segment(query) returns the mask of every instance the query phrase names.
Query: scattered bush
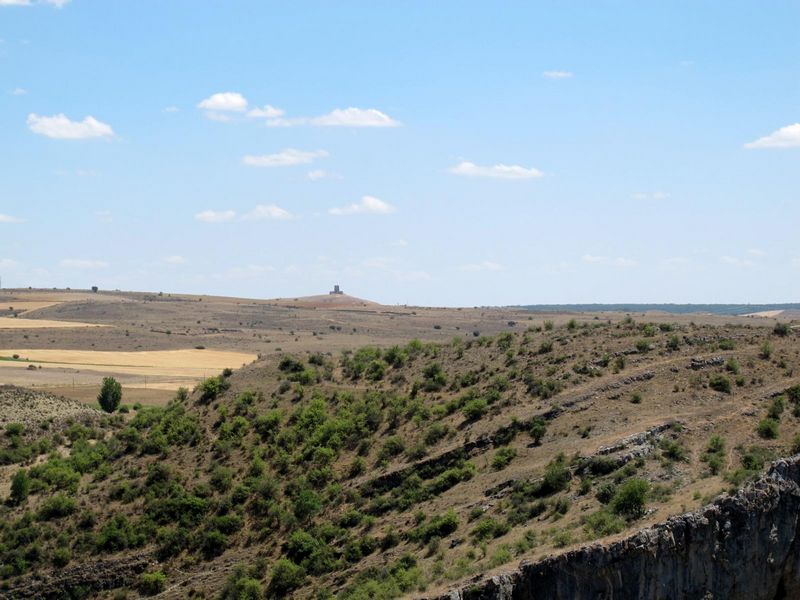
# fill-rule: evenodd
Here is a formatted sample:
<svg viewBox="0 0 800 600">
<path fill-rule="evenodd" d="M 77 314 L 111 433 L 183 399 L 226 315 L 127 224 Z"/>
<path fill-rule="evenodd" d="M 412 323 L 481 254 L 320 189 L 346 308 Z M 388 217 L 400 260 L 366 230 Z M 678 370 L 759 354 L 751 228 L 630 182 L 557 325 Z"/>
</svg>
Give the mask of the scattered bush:
<svg viewBox="0 0 800 600">
<path fill-rule="evenodd" d="M 159 571 L 152 571 L 154 572 L 145 573 L 140 576 L 138 584 L 138 588 L 141 593 L 148 596 L 157 594 L 164 590 L 167 578 L 163 572 Z"/>
<path fill-rule="evenodd" d="M 513 459 L 515 458 L 517 453 L 515 449 L 508 447 L 503 447 L 498 449 L 491 461 L 492 468 L 496 470 L 501 470 L 508 466 Z"/>
<path fill-rule="evenodd" d="M 709 380 L 709 387 L 714 390 L 720 392 L 728 394 L 732 393 L 731 392 L 731 383 L 729 379 L 722 375 L 713 375 Z"/>
</svg>

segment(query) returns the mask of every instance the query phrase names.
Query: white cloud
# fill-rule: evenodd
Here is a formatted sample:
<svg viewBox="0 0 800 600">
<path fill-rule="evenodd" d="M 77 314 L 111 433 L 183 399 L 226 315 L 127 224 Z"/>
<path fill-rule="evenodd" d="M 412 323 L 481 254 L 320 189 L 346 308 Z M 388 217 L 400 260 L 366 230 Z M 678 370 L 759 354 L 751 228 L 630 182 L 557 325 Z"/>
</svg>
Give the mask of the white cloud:
<svg viewBox="0 0 800 600">
<path fill-rule="evenodd" d="M 262 108 L 256 108 L 247 112 L 247 117 L 254 118 L 277 119 L 284 116 L 285 111 L 267 104 Z"/>
<path fill-rule="evenodd" d="M 745 148 L 750 149 L 781 148 L 789 148 L 800 147 L 800 123 L 796 123 L 781 128 L 766 136 L 744 145 Z"/>
<path fill-rule="evenodd" d="M 638 262 L 632 259 L 621 257 L 614 258 L 606 256 L 586 254 L 582 258 L 583 261 L 591 264 L 624 268 L 628 268 L 638 266 Z"/>
<path fill-rule="evenodd" d="M 504 266 L 498 263 L 486 260 L 477 263 L 462 265 L 459 270 L 470 272 L 489 271 L 500 271 L 505 270 Z"/>
<path fill-rule="evenodd" d="M 70 2 L 72 0 L 42 0 L 43 4 L 48 4 L 56 7 L 57 8 L 61 8 Z"/>
<path fill-rule="evenodd" d="M 248 103 L 246 99 L 240 93 L 234 92 L 223 92 L 216 93 L 198 103 L 197 107 L 206 111 L 225 112 L 243 112 L 247 109 Z"/>
<path fill-rule="evenodd" d="M 273 204 L 269 205 L 258 205 L 250 212 L 243 217 L 247 220 L 287 220 L 292 218 L 292 215 L 288 211 Z"/>
<path fill-rule="evenodd" d="M 113 214 L 109 211 L 96 211 L 95 215 L 98 221 L 107 223 L 113 221 Z"/>
<path fill-rule="evenodd" d="M 670 194 L 666 192 L 660 191 L 653 192 L 637 192 L 632 194 L 632 198 L 636 200 L 651 200 L 655 201 L 664 200 L 670 198 Z"/>
<path fill-rule="evenodd" d="M 736 257 L 729 256 L 725 255 L 720 258 L 721 262 L 735 267 L 742 268 L 748 268 L 753 266 L 754 262 L 748 259 L 743 259 Z"/>
<path fill-rule="evenodd" d="M 65 268 L 86 270 L 104 268 L 108 266 L 107 262 L 99 260 L 73 259 L 67 258 L 69 259 L 62 259 L 59 263 L 60 266 Z"/>
<path fill-rule="evenodd" d="M 328 211 L 330 214 L 339 216 L 357 214 L 389 214 L 395 212 L 395 207 L 377 198 L 370 196 L 363 196 L 359 203 L 355 203 L 342 207 L 332 208 Z"/>
<path fill-rule="evenodd" d="M 13 269 L 18 267 L 19 263 L 12 259 L 4 258 L 0 260 L 0 269 Z"/>
<path fill-rule="evenodd" d="M 182 265 L 186 263 L 186 259 L 182 256 L 178 255 L 173 255 L 169 256 L 163 257 L 162 261 L 167 264 L 174 265 Z"/>
<path fill-rule="evenodd" d="M 364 109 L 350 107 L 345 109 L 336 109 L 325 115 L 310 119 L 310 124 L 317 126 L 365 127 L 395 127 L 401 124 L 386 114 L 374 108 Z"/>
<path fill-rule="evenodd" d="M 751 248 L 747 250 L 747 253 L 752 256 L 759 257 L 765 257 L 768 253 L 762 249 L 758 248 Z"/>
<path fill-rule="evenodd" d="M 0 223 L 18 223 L 22 222 L 22 219 L 8 215 L 0 213 Z"/>
<path fill-rule="evenodd" d="M 390 243 L 389 245 L 395 247 L 407 247 L 409 243 L 405 240 L 403 239 L 399 239 L 395 241 Z"/>
<path fill-rule="evenodd" d="M 565 79 L 572 78 L 574 74 L 572 72 L 563 70 L 549 70 L 542 73 L 545 78 L 554 79 Z"/>
<path fill-rule="evenodd" d="M 261 167 L 279 167 L 299 165 L 312 163 L 316 158 L 329 156 L 327 152 L 323 150 L 311 151 L 304 151 L 293 149 L 285 149 L 278 153 L 267 155 L 247 155 L 243 157 L 242 161 L 246 166 Z"/>
<path fill-rule="evenodd" d="M 219 211 L 209 210 L 205 210 L 195 215 L 195 219 L 207 223 L 216 223 L 232 221 L 236 216 L 236 212 L 232 210 Z"/>
<path fill-rule="evenodd" d="M 114 133 L 112 127 L 95 119 L 91 116 L 87 116 L 81 121 L 72 121 L 62 113 L 52 116 L 40 116 L 32 112 L 27 118 L 27 125 L 32 132 L 54 139 L 83 139 L 112 137 Z"/>
<path fill-rule="evenodd" d="M 27 90 L 23 88 L 17 87 L 9 92 L 11 95 L 18 96 L 26 95 L 27 94 Z"/>
<path fill-rule="evenodd" d="M 449 172 L 456 175 L 472 177 L 482 177 L 506 179 L 529 179 L 542 177 L 543 173 L 539 170 L 532 167 L 528 168 L 517 165 L 509 165 L 499 164 L 492 166 L 480 166 L 468 161 L 464 161 L 449 169 Z"/>
<path fill-rule="evenodd" d="M 30 0 L 0 0 L 0 6 L 30 6 L 31 4 Z"/>
<path fill-rule="evenodd" d="M 179 108 L 175 106 L 166 106 L 162 111 L 166 113 L 174 113 L 179 112 Z"/>
<path fill-rule="evenodd" d="M 306 175 L 309 180 L 313 181 L 317 181 L 327 179 L 341 180 L 342 176 L 335 173 L 330 172 L 323 170 L 312 170 Z"/>
</svg>

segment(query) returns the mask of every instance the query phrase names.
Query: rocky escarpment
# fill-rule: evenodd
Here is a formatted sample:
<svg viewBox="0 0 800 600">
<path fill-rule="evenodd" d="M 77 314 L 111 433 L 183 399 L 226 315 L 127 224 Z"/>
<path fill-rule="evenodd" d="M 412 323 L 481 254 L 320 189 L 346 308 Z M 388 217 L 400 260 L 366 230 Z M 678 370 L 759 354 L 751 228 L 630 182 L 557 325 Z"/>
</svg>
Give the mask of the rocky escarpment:
<svg viewBox="0 0 800 600">
<path fill-rule="evenodd" d="M 155 564 L 153 557 L 145 552 L 120 558 L 106 559 L 73 565 L 46 573 L 28 576 L 18 581 L 10 589 L 0 589 L 0 599 L 5 600 L 78 598 L 87 597 L 96 592 L 113 589 L 133 583 L 136 576 Z"/>
<path fill-rule="evenodd" d="M 773 463 L 768 473 L 733 496 L 724 495 L 700 511 L 670 518 L 665 522 L 608 545 L 595 544 L 533 563 L 522 562 L 515 572 L 472 580 L 462 587 L 438 596 L 435 600 L 532 600 L 562 598 L 574 600 L 639 600 L 668 598 L 746 600 L 762 600 L 800 597 L 800 548 L 798 540 L 798 526 L 800 514 L 800 456 Z"/>
</svg>

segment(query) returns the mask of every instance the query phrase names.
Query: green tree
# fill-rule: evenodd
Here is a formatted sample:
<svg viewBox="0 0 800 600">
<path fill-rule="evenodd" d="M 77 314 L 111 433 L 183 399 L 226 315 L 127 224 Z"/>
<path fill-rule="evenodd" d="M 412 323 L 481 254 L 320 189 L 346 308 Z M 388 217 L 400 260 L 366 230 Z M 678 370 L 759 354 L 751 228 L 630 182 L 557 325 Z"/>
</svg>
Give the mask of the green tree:
<svg viewBox="0 0 800 600">
<path fill-rule="evenodd" d="M 10 499 L 14 504 L 19 505 L 27 499 L 30 490 L 31 482 L 28 473 L 24 468 L 16 472 L 12 479 Z"/>
<path fill-rule="evenodd" d="M 644 515 L 646 502 L 650 487 L 648 482 L 642 479 L 632 478 L 627 481 L 619 487 L 615 495 L 611 501 L 611 508 L 614 513 L 628 517 L 633 518 L 639 517 Z"/>
<path fill-rule="evenodd" d="M 103 410 L 109 413 L 113 413 L 117 409 L 121 402 L 122 396 L 122 389 L 121 384 L 112 377 L 104 377 L 101 390 L 97 398 L 98 402 Z"/>
</svg>

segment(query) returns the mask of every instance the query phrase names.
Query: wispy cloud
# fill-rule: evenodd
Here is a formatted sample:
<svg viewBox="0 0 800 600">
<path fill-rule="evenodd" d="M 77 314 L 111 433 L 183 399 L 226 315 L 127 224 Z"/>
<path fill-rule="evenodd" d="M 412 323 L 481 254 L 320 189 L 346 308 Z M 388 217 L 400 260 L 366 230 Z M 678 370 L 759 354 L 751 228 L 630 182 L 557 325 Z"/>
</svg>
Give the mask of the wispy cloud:
<svg viewBox="0 0 800 600">
<path fill-rule="evenodd" d="M 232 221 L 236 216 L 236 212 L 232 210 L 217 211 L 213 210 L 205 210 L 195 215 L 195 219 L 202 222 L 211 223 L 218 223 Z"/>
<path fill-rule="evenodd" d="M 489 271 L 500 271 L 505 270 L 504 266 L 498 263 L 486 260 L 480 262 L 463 265 L 458 268 L 462 271 L 470 272 Z"/>
<path fill-rule="evenodd" d="M 162 112 L 167 113 L 175 113 L 179 112 L 179 108 L 175 106 L 168 106 L 163 109 L 162 108 Z"/>
<path fill-rule="evenodd" d="M 389 214 L 395 212 L 395 207 L 377 198 L 370 196 L 363 196 L 360 202 L 351 204 L 343 207 L 331 208 L 328 212 L 333 215 L 340 216 L 344 215 L 367 214 Z"/>
<path fill-rule="evenodd" d="M 541 73 L 545 78 L 558 80 L 571 78 L 575 75 L 572 72 L 564 70 L 548 70 Z"/>
<path fill-rule="evenodd" d="M 18 87 L 10 91 L 9 94 L 15 96 L 20 96 L 25 95 L 28 93 L 26 89 Z"/>
<path fill-rule="evenodd" d="M 246 220 L 287 220 L 293 218 L 290 212 L 274 204 L 269 205 L 258 205 L 243 217 Z"/>
<path fill-rule="evenodd" d="M 0 261 L 0 269 L 14 269 L 18 267 L 19 263 L 15 260 L 6 258 L 2 258 Z"/>
<path fill-rule="evenodd" d="M 57 8 L 61 8 L 70 2 L 72 0 L 0 0 L 0 7 L 5 6 L 32 6 L 36 4 L 49 5 L 53 6 Z"/>
<path fill-rule="evenodd" d="M 755 257 L 763 257 L 767 256 L 767 252 L 762 249 L 758 248 L 750 248 L 747 250 L 747 254 L 748 254 Z"/>
<path fill-rule="evenodd" d="M 474 177 L 482 177 L 504 179 L 528 179 L 539 178 L 545 175 L 539 170 L 532 167 L 525 167 L 517 165 L 511 165 L 499 164 L 492 166 L 480 166 L 468 161 L 462 161 L 461 163 L 449 169 L 449 173 L 461 176 Z"/>
<path fill-rule="evenodd" d="M 79 259 L 71 258 L 65 258 L 60 261 L 59 265 L 64 268 L 84 270 L 98 269 L 105 268 L 109 266 L 107 262 L 100 260 Z"/>
<path fill-rule="evenodd" d="M 323 170 L 313 170 L 307 173 L 307 178 L 312 181 L 319 181 L 325 179 L 341 180 L 342 176 L 341 175 Z"/>
<path fill-rule="evenodd" d="M 733 266 L 739 268 L 748 268 L 754 266 L 755 263 L 749 259 L 742 259 L 742 258 L 725 255 L 720 258 L 720 261 L 725 264 Z"/>
<path fill-rule="evenodd" d="M 308 164 L 312 163 L 316 158 L 327 157 L 328 153 L 324 150 L 310 151 L 304 151 L 293 149 L 285 149 L 278 153 L 266 155 L 247 155 L 243 157 L 242 161 L 246 166 L 261 167 L 281 167 Z"/>
<path fill-rule="evenodd" d="M 32 132 L 54 139 L 85 139 L 113 137 L 114 133 L 111 126 L 98 120 L 91 116 L 87 116 L 81 121 L 72 121 L 62 113 L 51 116 L 40 116 L 32 112 L 27 118 L 27 125 Z"/>
<path fill-rule="evenodd" d="M 267 104 L 260 108 L 254 108 L 247 112 L 247 117 L 252 118 L 277 119 L 283 117 L 285 113 L 285 111 Z"/>
<path fill-rule="evenodd" d="M 345 109 L 335 109 L 329 113 L 309 120 L 311 125 L 320 126 L 351 127 L 398 127 L 400 123 L 379 110 L 373 108 L 365 109 L 353 107 L 349 107 Z"/>
<path fill-rule="evenodd" d="M 187 261 L 183 256 L 179 255 L 172 255 L 170 256 L 166 256 L 162 258 L 162 262 L 171 265 L 184 265 Z"/>
<path fill-rule="evenodd" d="M 752 142 L 747 143 L 743 146 L 748 149 L 788 148 L 793 148 L 800 147 L 800 123 L 796 123 L 781 128 L 766 136 L 760 138 Z"/>
<path fill-rule="evenodd" d="M 22 219 L 9 215 L 0 213 L 0 224 L 22 223 Z"/>
</svg>

